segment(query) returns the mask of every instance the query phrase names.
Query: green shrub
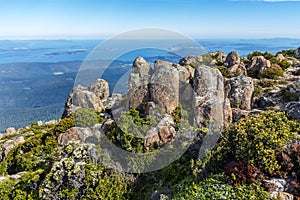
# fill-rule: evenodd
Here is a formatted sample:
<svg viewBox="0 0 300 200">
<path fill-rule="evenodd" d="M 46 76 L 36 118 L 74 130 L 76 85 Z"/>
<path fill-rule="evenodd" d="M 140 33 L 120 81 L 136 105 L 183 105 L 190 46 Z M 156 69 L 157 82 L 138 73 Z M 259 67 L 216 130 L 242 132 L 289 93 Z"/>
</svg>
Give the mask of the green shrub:
<svg viewBox="0 0 300 200">
<path fill-rule="evenodd" d="M 27 139 L 25 143 L 17 146 L 10 151 L 4 161 L 0 163 L 0 174 L 15 174 L 19 172 L 26 171 L 34 171 L 39 169 L 43 169 L 46 171 L 50 169 L 52 165 L 53 159 L 57 157 L 59 154 L 57 150 L 57 133 L 56 135 L 53 130 L 46 133 L 37 134 Z"/>
<path fill-rule="evenodd" d="M 156 126 L 157 120 L 152 116 L 147 116 L 144 118 L 140 117 L 140 113 L 136 110 L 133 109 L 128 112 L 123 112 L 117 120 L 118 123 L 114 122 L 107 128 L 106 134 L 111 141 L 118 146 L 125 150 L 133 152 L 140 152 L 140 153 L 145 151 L 144 146 L 144 136 L 147 131 L 151 128 Z"/>
<path fill-rule="evenodd" d="M 227 78 L 231 78 L 232 76 L 230 71 L 227 67 L 223 66 L 217 66 L 217 69 L 221 72 L 223 76 Z"/>
<path fill-rule="evenodd" d="M 64 151 L 65 153 L 60 161 L 55 162 L 51 170 L 41 184 L 39 191 L 40 198 L 47 199 L 54 199 L 58 197 L 62 199 L 127 199 L 126 197 L 129 193 L 129 187 L 132 181 L 132 175 L 128 175 L 118 172 L 112 168 L 106 167 L 100 163 L 96 162 L 97 156 L 94 151 L 95 146 L 91 144 L 79 144 L 71 143 Z"/>
<path fill-rule="evenodd" d="M 39 170 L 32 172 L 28 172 L 22 175 L 20 179 L 12 180 L 8 179 L 0 183 L 0 193 L 1 199 L 28 199 L 30 200 L 39 199 L 39 197 L 38 188 L 42 178 L 44 177 L 44 171 L 40 169 Z"/>
<path fill-rule="evenodd" d="M 55 132 L 59 133 L 63 133 L 67 130 L 75 126 L 75 124 L 73 116 L 72 116 L 68 118 L 61 119 L 58 124 L 57 124 L 55 128 Z"/>
<path fill-rule="evenodd" d="M 268 60 L 270 60 L 272 64 L 273 62 L 273 64 L 277 63 L 277 61 L 276 56 L 268 52 L 264 52 L 264 53 L 257 51 L 253 52 L 252 54 L 248 54 L 247 59 L 251 61 L 253 57 L 258 56 L 262 56 Z"/>
<path fill-rule="evenodd" d="M 282 68 L 278 65 L 274 65 L 269 68 L 262 70 L 259 72 L 258 77 L 259 79 L 266 78 L 273 79 L 277 79 L 285 74 L 284 73 L 284 72 Z"/>
<path fill-rule="evenodd" d="M 228 177 L 223 174 L 218 174 L 210 177 L 198 183 L 193 182 L 189 184 L 177 185 L 181 190 L 181 191 L 173 196 L 172 195 L 172 199 L 179 200 L 189 200 L 200 199 L 204 200 L 219 199 L 243 199 L 241 200 L 257 199 L 266 200 L 270 198 L 269 193 L 262 188 L 258 185 L 253 184 L 249 185 L 244 185 L 246 184 L 234 186 L 227 183 L 227 179 Z"/>
<path fill-rule="evenodd" d="M 284 60 L 283 60 L 277 64 L 284 70 L 285 70 L 291 66 L 291 65 L 286 59 Z"/>
<path fill-rule="evenodd" d="M 80 108 L 74 113 L 74 117 L 75 125 L 78 127 L 89 127 L 93 126 L 99 122 L 97 113 L 96 112 L 96 111 L 92 109 Z"/>
<path fill-rule="evenodd" d="M 288 57 L 293 57 L 296 50 L 295 49 L 292 49 L 288 50 L 284 50 L 278 53 L 281 53 L 283 56 Z"/>
<path fill-rule="evenodd" d="M 268 111 L 261 114 L 252 115 L 242 119 L 227 130 L 221 142 L 212 153 L 212 162 L 219 166 L 225 166 L 230 160 L 239 161 L 248 160 L 248 164 L 257 167 L 264 172 L 273 175 L 281 168 L 276 159 L 275 153 L 279 150 L 283 151 L 286 147 L 286 144 L 290 142 L 300 134 L 300 124 L 295 121 L 289 120 L 283 112 Z"/>
</svg>

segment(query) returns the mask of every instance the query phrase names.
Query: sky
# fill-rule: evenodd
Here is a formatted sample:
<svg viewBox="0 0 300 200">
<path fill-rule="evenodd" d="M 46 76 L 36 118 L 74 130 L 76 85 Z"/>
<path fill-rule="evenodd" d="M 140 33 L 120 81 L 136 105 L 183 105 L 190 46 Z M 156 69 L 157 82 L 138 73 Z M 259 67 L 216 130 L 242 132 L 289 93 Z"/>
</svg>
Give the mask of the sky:
<svg viewBox="0 0 300 200">
<path fill-rule="evenodd" d="M 194 38 L 207 38 L 218 39 L 231 38 L 260 38 L 285 37 L 300 38 L 300 0 L 186 0 L 79 0 L 0 0 L 0 39 L 66 39 L 70 38 L 85 39 L 105 39 L 124 32 L 136 29 L 145 28 L 163 28 L 176 31 Z"/>
</svg>

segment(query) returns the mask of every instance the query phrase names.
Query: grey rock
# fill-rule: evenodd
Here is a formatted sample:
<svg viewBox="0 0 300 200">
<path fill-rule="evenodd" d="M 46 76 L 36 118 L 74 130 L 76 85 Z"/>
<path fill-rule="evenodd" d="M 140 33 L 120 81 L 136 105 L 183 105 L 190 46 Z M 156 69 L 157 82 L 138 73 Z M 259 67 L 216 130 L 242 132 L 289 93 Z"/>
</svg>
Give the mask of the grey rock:
<svg viewBox="0 0 300 200">
<path fill-rule="evenodd" d="M 17 133 L 14 127 L 10 127 L 6 129 L 5 134 L 8 135 L 12 135 Z"/>
<path fill-rule="evenodd" d="M 157 128 L 153 128 L 148 131 L 147 131 L 144 141 L 144 146 L 148 149 L 153 145 L 156 149 L 160 144 L 160 140 L 158 132 L 158 129 Z"/>
<path fill-rule="evenodd" d="M 300 57 L 300 47 L 298 47 L 295 52 L 294 55 L 295 58 L 299 59 Z"/>
<path fill-rule="evenodd" d="M 22 176 L 15 174 L 17 175 L 11 175 L 10 178 L 12 180 L 20 179 L 21 177 Z"/>
<path fill-rule="evenodd" d="M 74 127 L 70 129 L 69 129 L 64 133 L 58 136 L 58 143 L 60 146 L 64 146 L 74 142 L 85 143 L 97 143 L 99 138 L 101 135 L 101 130 L 99 126 L 96 125 L 93 127 L 84 128 L 80 127 Z"/>
<path fill-rule="evenodd" d="M 151 77 L 150 82 L 150 86 L 149 90 L 150 94 L 150 99 L 157 104 L 163 109 L 163 111 L 170 114 L 178 107 L 179 103 L 179 91 L 180 77 L 178 69 L 175 68 L 172 63 L 161 61 L 156 61 L 154 67 L 154 71 L 152 76 Z"/>
<path fill-rule="evenodd" d="M 98 79 L 92 83 L 88 89 L 90 91 L 95 94 L 97 98 L 101 99 L 101 101 L 106 101 L 109 95 L 109 87 L 108 82 L 104 81 L 106 80 L 100 79 Z"/>
<path fill-rule="evenodd" d="M 106 100 L 108 93 L 108 89 L 107 82 L 104 81 L 99 79 L 94 82 L 89 88 L 83 87 L 79 85 L 77 86 L 71 91 L 65 104 L 64 112 L 62 118 L 64 118 L 68 117 L 73 113 L 80 108 L 91 108 L 99 112 L 103 110 L 104 108 L 102 100 Z"/>
<path fill-rule="evenodd" d="M 220 61 L 225 62 L 226 58 L 227 57 L 225 53 L 221 51 L 215 51 L 217 52 L 213 52 L 208 55 L 213 56 L 211 57 L 215 58 Z"/>
<path fill-rule="evenodd" d="M 128 84 L 128 88 L 129 92 L 134 91 L 132 90 L 137 90 L 137 88 L 143 85 L 147 86 L 149 82 L 149 79 L 151 75 L 151 71 L 152 71 L 150 66 L 145 59 L 141 57 L 137 57 L 134 62 L 133 65 L 129 80 Z"/>
<path fill-rule="evenodd" d="M 281 53 L 279 53 L 276 55 L 276 59 L 280 62 L 286 59 Z"/>
<path fill-rule="evenodd" d="M 291 102 L 287 104 L 285 108 L 288 117 L 298 121 L 299 123 L 300 121 L 300 102 Z"/>
<path fill-rule="evenodd" d="M 182 58 L 179 63 L 180 65 L 185 66 L 190 65 L 188 66 L 196 67 L 200 65 L 201 65 L 201 64 L 203 61 L 203 57 L 201 56 L 189 56 Z"/>
<path fill-rule="evenodd" d="M 7 180 L 7 177 L 3 176 L 0 176 L 0 183 L 5 180 Z"/>
<path fill-rule="evenodd" d="M 255 109 L 250 111 L 238 109 L 236 108 L 232 108 L 232 118 L 233 122 L 237 122 L 242 118 L 244 118 L 251 115 L 255 114 L 259 114 L 263 112 L 262 110 Z"/>
<path fill-rule="evenodd" d="M 226 93 L 227 97 L 230 99 L 231 106 L 234 108 L 238 108 L 242 110 L 251 110 L 253 91 L 254 93 L 254 87 L 253 83 L 252 78 L 243 75 L 236 77 L 229 79 L 231 80 L 226 81 Z"/>
<path fill-rule="evenodd" d="M 237 64 L 238 66 L 240 63 L 240 57 L 238 53 L 239 52 L 233 51 L 229 53 L 226 58 L 225 62 L 225 66 L 229 67 L 233 67 L 232 66 Z"/>
<path fill-rule="evenodd" d="M 225 114 L 224 123 L 224 127 L 225 129 L 229 128 L 229 127 L 233 120 L 232 107 L 231 109 L 230 100 L 227 98 L 226 97 L 225 104 Z"/>
<path fill-rule="evenodd" d="M 218 127 L 221 129 L 223 128 L 224 118 L 224 111 L 225 101 L 224 86 L 223 77 L 218 69 L 203 65 L 196 68 L 194 77 L 193 86 L 195 93 L 194 103 L 195 109 L 195 116 L 198 127 L 208 126 L 207 121 L 214 123 L 214 127 Z"/>
<path fill-rule="evenodd" d="M 253 57 L 249 66 L 248 65 L 248 70 L 252 71 L 251 72 L 256 74 L 260 72 L 259 71 L 266 69 L 271 67 L 271 62 L 263 57 L 264 56 L 256 56 L 254 57 Z"/>
<path fill-rule="evenodd" d="M 241 63 L 239 64 L 235 64 L 230 67 L 229 70 L 231 73 L 232 74 L 235 76 L 238 76 L 243 75 L 247 76 L 247 70 L 244 64 L 245 63 Z"/>
</svg>

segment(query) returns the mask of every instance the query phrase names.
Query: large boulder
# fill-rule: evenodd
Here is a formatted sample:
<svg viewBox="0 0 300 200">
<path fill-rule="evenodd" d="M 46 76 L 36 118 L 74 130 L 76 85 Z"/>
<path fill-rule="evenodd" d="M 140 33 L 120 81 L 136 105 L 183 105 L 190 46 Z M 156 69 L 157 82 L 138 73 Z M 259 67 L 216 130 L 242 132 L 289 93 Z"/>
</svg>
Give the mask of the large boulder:
<svg viewBox="0 0 300 200">
<path fill-rule="evenodd" d="M 226 58 L 227 57 L 225 53 L 221 51 L 215 51 L 217 52 L 213 52 L 209 54 L 213 59 L 217 59 L 219 61 L 225 62 Z"/>
<path fill-rule="evenodd" d="M 231 107 L 236 108 L 238 108 L 244 110 L 251 110 L 253 91 L 254 93 L 254 87 L 253 83 L 252 78 L 241 75 L 242 76 L 235 77 L 230 79 L 226 81 L 226 94 L 230 101 L 231 105 Z"/>
<path fill-rule="evenodd" d="M 109 89 L 108 84 L 105 80 L 99 79 L 96 80 L 96 81 L 91 84 L 88 88 L 78 85 L 71 91 L 65 104 L 64 112 L 62 118 L 64 118 L 68 117 L 73 113 L 80 108 L 91 108 L 97 111 L 101 111 L 104 109 L 103 102 L 106 101 L 109 95 Z"/>
<path fill-rule="evenodd" d="M 155 102 L 157 104 L 162 108 L 163 112 L 171 114 L 178 106 L 179 104 L 179 83 L 180 77 L 178 69 L 174 67 L 172 63 L 161 61 L 156 61 L 154 65 L 154 71 L 152 76 L 151 77 L 150 82 L 150 86 L 149 90 L 151 101 Z"/>
<path fill-rule="evenodd" d="M 238 53 L 239 52 L 233 51 L 231 52 L 227 55 L 224 65 L 225 63 L 225 66 L 230 67 L 234 66 L 232 65 L 236 65 L 240 64 L 240 57 Z"/>
<path fill-rule="evenodd" d="M 266 69 L 271 67 L 271 62 L 263 57 L 264 56 L 254 56 L 251 61 L 250 65 L 248 65 L 248 71 L 249 69 L 252 73 L 257 74 L 259 73 L 259 71 Z"/>
<path fill-rule="evenodd" d="M 102 101 L 106 101 L 109 95 L 109 87 L 108 82 L 104 81 L 106 80 L 100 79 L 98 79 L 92 83 L 88 89 L 91 92 L 95 94 L 97 98 L 101 99 Z"/>
<path fill-rule="evenodd" d="M 215 127 L 223 128 L 224 118 L 224 114 L 225 98 L 223 77 L 219 70 L 215 68 L 209 67 L 204 65 L 200 65 L 202 66 L 197 67 L 195 71 L 193 86 L 195 93 L 194 103 L 195 109 L 195 116 L 198 127 L 206 127 L 213 124 L 207 124 L 209 123 L 213 123 Z"/>
<path fill-rule="evenodd" d="M 185 66 L 189 66 L 187 65 L 194 67 L 196 67 L 200 65 L 203 61 L 203 57 L 201 56 L 188 56 L 183 58 L 182 58 L 179 63 L 180 65 Z"/>
<path fill-rule="evenodd" d="M 135 59 L 129 79 L 128 85 L 129 95 L 129 108 L 131 109 L 135 109 L 142 110 L 144 100 L 145 101 L 151 100 L 150 99 L 149 94 L 149 89 L 148 87 L 149 81 L 151 74 L 151 70 L 150 66 L 144 58 L 140 57 L 139 57 Z"/>
<path fill-rule="evenodd" d="M 239 63 L 241 64 L 236 64 L 232 65 L 229 69 L 230 73 L 234 75 L 234 76 L 238 76 L 243 75 L 247 76 L 247 70 L 244 63 Z"/>
<path fill-rule="evenodd" d="M 12 135 L 17 133 L 14 127 L 10 127 L 6 129 L 5 134 L 8 135 Z"/>
<path fill-rule="evenodd" d="M 297 48 L 294 54 L 294 57 L 298 59 L 300 59 L 300 47 L 298 48 Z"/>
<path fill-rule="evenodd" d="M 176 131 L 174 127 L 174 121 L 170 115 L 166 114 L 164 116 L 159 122 L 156 127 L 153 128 L 149 130 L 146 134 L 144 141 L 144 146 L 148 149 L 152 146 L 154 146 L 156 148 L 173 141 L 176 135 Z"/>
<path fill-rule="evenodd" d="M 60 146 L 64 146 L 74 142 L 85 143 L 96 143 L 97 145 L 98 140 L 101 135 L 101 127 L 98 125 L 93 126 L 95 127 L 74 127 L 70 129 L 69 129 L 64 133 L 59 135 L 58 139 L 58 143 Z"/>
<path fill-rule="evenodd" d="M 299 123 L 300 121 L 300 102 L 290 102 L 292 103 L 288 103 L 285 108 L 288 117 L 298 121 Z"/>
<path fill-rule="evenodd" d="M 131 73 L 129 79 L 128 86 L 128 90 L 131 91 L 136 90 L 139 86 L 143 85 L 147 85 L 149 83 L 149 79 L 151 75 L 151 68 L 150 66 L 145 59 L 141 57 L 137 57 L 134 62 L 133 64 Z"/>
</svg>

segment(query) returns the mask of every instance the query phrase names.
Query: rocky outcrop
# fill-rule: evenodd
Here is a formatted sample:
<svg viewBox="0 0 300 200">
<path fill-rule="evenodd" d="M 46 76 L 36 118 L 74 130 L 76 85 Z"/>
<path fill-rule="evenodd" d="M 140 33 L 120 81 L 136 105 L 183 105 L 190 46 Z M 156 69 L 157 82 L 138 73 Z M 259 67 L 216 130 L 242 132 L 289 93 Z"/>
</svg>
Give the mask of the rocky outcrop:
<svg viewBox="0 0 300 200">
<path fill-rule="evenodd" d="M 240 63 L 240 58 L 239 54 L 235 51 L 233 51 L 229 53 L 226 58 L 224 65 L 228 67 L 232 67 L 234 65 L 239 65 Z"/>
<path fill-rule="evenodd" d="M 74 127 L 68 130 L 64 133 L 58 136 L 58 144 L 61 146 L 65 146 L 71 143 L 77 142 L 82 143 L 92 143 L 97 144 L 98 142 L 98 140 L 101 135 L 101 129 L 100 125 L 96 125 L 93 127 L 84 128 L 80 127 Z"/>
<path fill-rule="evenodd" d="M 14 127 L 10 127 L 6 129 L 5 134 L 8 135 L 12 135 L 17 133 Z"/>
<path fill-rule="evenodd" d="M 170 115 L 166 114 L 160 121 L 156 127 L 149 130 L 146 134 L 144 141 L 144 146 L 148 149 L 152 146 L 156 148 L 157 148 L 164 145 L 165 144 L 172 141 L 175 137 L 176 136 L 176 132 L 174 126 L 174 121 Z"/>
<path fill-rule="evenodd" d="M 278 60 L 280 62 L 286 59 L 283 55 L 284 54 L 278 53 L 276 56 L 276 60 Z"/>
<path fill-rule="evenodd" d="M 88 89 L 88 91 L 89 91 L 95 94 L 97 98 L 98 98 L 102 101 L 106 101 L 109 95 L 109 87 L 108 82 L 104 81 L 106 80 L 100 79 L 98 79 L 92 83 Z"/>
<path fill-rule="evenodd" d="M 251 61 L 250 65 L 248 66 L 248 70 L 252 71 L 251 72 L 255 74 L 259 73 L 259 71 L 266 69 L 271 67 L 271 62 L 263 57 L 264 56 L 254 56 Z"/>
<path fill-rule="evenodd" d="M 130 76 L 128 86 L 128 90 L 131 92 L 137 88 L 143 85 L 148 85 L 150 76 L 151 76 L 151 71 L 152 71 L 150 66 L 144 58 L 140 57 L 136 58 L 133 64 L 132 70 Z"/>
<path fill-rule="evenodd" d="M 179 105 L 179 97 L 180 83 L 187 83 L 191 79 L 193 70 L 191 66 L 183 66 L 163 61 L 156 61 L 154 64 L 154 69 L 152 70 L 147 62 L 142 58 L 140 57 L 136 59 L 133 65 L 133 69 L 131 73 L 128 85 L 129 89 L 129 109 L 136 109 L 144 113 L 145 111 L 145 107 L 148 102 L 153 102 L 161 108 L 163 112 L 171 114 Z"/>
<path fill-rule="evenodd" d="M 247 76 L 247 70 L 244 63 L 239 63 L 241 64 L 236 64 L 232 65 L 228 70 L 231 71 L 229 72 L 235 76 L 238 76 L 243 75 Z"/>
<path fill-rule="evenodd" d="M 189 66 L 187 65 L 194 67 L 196 67 L 200 65 L 203 61 L 203 57 L 201 56 L 188 56 L 183 58 L 182 58 L 179 63 L 180 65 L 185 66 Z"/>
<path fill-rule="evenodd" d="M 297 48 L 294 54 L 294 57 L 298 59 L 300 59 L 300 47 L 298 48 Z"/>
<path fill-rule="evenodd" d="M 288 117 L 298 121 L 299 123 L 300 121 L 300 102 L 290 102 L 292 103 L 288 103 L 285 108 L 285 109 L 287 113 Z"/>
<path fill-rule="evenodd" d="M 80 108 L 91 108 L 97 111 L 101 111 L 104 109 L 103 102 L 107 100 L 109 92 L 108 84 L 105 80 L 98 79 L 90 85 L 91 86 L 87 88 L 79 85 L 74 88 L 69 95 L 67 101 L 66 101 L 64 110 L 62 118 L 64 118 L 68 117 L 73 113 Z"/>
<path fill-rule="evenodd" d="M 225 99 L 224 88 L 223 77 L 219 70 L 215 68 L 209 67 L 203 65 L 196 68 L 194 78 L 193 86 L 195 93 L 194 105 L 195 107 L 195 116 L 197 125 L 200 127 L 208 126 L 207 122 L 214 123 L 218 127 L 222 128 L 224 121 L 224 113 Z"/>
<path fill-rule="evenodd" d="M 254 87 L 253 83 L 252 78 L 241 75 L 242 76 L 235 77 L 230 79 L 226 81 L 226 94 L 230 101 L 232 108 L 238 108 L 242 110 L 251 110 L 253 91 L 254 93 Z"/>
<path fill-rule="evenodd" d="M 156 61 L 154 67 L 154 72 L 150 80 L 150 87 L 149 89 L 151 101 L 155 102 L 157 104 L 162 108 L 163 112 L 169 113 L 170 114 L 178 107 L 179 103 L 179 73 L 178 69 L 175 68 L 172 63 L 170 63 L 162 61 Z"/>
<path fill-rule="evenodd" d="M 226 58 L 227 57 L 225 53 L 221 51 L 215 51 L 217 52 L 213 52 L 209 54 L 212 58 L 218 60 L 216 61 L 220 61 L 225 62 Z"/>
</svg>

